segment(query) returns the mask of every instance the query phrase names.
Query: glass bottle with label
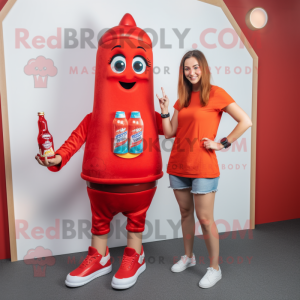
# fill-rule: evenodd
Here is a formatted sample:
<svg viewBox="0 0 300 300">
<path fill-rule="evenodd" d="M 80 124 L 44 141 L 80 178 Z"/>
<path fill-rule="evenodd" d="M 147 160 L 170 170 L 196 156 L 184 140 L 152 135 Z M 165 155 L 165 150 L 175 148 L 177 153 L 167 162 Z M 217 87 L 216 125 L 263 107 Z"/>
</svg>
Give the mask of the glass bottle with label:
<svg viewBox="0 0 300 300">
<path fill-rule="evenodd" d="M 38 121 L 39 133 L 37 139 L 38 144 L 39 148 L 39 152 L 38 156 L 41 161 L 44 161 L 46 157 L 50 159 L 55 158 L 55 153 L 54 149 L 53 138 L 48 129 L 47 121 L 46 120 L 44 116 L 44 112 L 38 112 L 39 119 Z"/>
</svg>

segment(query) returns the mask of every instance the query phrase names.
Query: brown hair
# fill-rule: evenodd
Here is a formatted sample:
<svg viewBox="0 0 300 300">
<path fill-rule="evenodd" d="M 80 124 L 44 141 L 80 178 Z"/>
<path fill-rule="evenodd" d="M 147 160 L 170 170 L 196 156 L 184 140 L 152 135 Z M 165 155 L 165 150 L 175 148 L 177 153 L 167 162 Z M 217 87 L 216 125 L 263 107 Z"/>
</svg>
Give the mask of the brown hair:
<svg viewBox="0 0 300 300">
<path fill-rule="evenodd" d="M 208 104 L 211 87 L 210 80 L 210 73 L 207 61 L 204 55 L 201 51 L 197 50 L 193 50 L 186 53 L 183 57 L 180 64 L 179 71 L 178 92 L 179 104 L 180 108 L 187 107 L 190 101 L 192 89 L 192 84 L 186 77 L 184 73 L 184 64 L 186 59 L 193 57 L 197 59 L 201 71 L 200 86 L 200 100 L 201 106 L 205 106 Z"/>
</svg>

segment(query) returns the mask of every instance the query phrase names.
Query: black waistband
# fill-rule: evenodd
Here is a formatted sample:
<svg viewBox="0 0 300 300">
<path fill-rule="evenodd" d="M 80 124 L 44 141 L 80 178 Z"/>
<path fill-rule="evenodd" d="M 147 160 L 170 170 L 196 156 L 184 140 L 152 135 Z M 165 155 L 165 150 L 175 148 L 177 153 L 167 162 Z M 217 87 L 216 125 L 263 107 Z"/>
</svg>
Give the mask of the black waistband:
<svg viewBox="0 0 300 300">
<path fill-rule="evenodd" d="M 148 190 L 153 188 L 157 186 L 157 180 L 154 181 L 145 183 L 133 184 L 112 184 L 114 185 L 105 184 L 91 183 L 93 182 L 86 181 L 88 187 L 92 189 L 102 191 L 114 193 L 133 193 Z"/>
</svg>

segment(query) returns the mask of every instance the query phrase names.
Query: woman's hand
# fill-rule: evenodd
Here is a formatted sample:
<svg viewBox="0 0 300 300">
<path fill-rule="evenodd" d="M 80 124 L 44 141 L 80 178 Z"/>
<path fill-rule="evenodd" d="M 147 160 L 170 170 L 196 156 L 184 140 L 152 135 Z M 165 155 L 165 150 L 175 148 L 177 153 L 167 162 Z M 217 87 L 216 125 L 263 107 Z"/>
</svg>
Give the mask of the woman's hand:
<svg viewBox="0 0 300 300">
<path fill-rule="evenodd" d="M 207 138 L 202 138 L 201 141 L 204 140 L 205 140 L 204 143 L 204 148 L 209 149 L 217 150 L 218 151 L 224 148 L 224 146 L 220 143 L 215 142 Z"/>
<path fill-rule="evenodd" d="M 35 158 L 39 164 L 43 166 L 48 167 L 54 166 L 60 164 L 62 160 L 62 157 L 60 155 L 56 155 L 55 158 L 51 159 L 47 159 L 47 157 L 45 157 L 45 161 L 41 161 L 37 155 L 36 154 Z"/>
<path fill-rule="evenodd" d="M 166 94 L 165 93 L 163 88 L 161 88 L 162 90 L 163 96 L 161 99 L 156 93 L 156 95 L 159 100 L 161 111 L 163 114 L 167 114 L 168 112 L 169 100 Z"/>
</svg>

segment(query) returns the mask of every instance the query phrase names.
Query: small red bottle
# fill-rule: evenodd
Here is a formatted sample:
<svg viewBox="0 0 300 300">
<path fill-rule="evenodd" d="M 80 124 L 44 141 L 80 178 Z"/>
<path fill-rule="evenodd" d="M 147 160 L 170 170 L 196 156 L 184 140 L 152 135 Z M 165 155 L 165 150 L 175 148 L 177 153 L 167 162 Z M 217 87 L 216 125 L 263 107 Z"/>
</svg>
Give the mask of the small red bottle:
<svg viewBox="0 0 300 300">
<path fill-rule="evenodd" d="M 39 119 L 38 121 L 39 133 L 37 139 L 38 144 L 39 148 L 39 152 L 38 156 L 41 161 L 44 161 L 46 156 L 47 158 L 48 159 L 55 158 L 53 139 L 52 135 L 49 133 L 48 129 L 47 122 L 44 116 L 44 112 L 38 112 Z"/>
</svg>

